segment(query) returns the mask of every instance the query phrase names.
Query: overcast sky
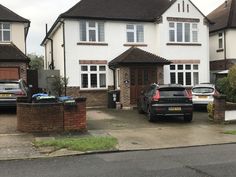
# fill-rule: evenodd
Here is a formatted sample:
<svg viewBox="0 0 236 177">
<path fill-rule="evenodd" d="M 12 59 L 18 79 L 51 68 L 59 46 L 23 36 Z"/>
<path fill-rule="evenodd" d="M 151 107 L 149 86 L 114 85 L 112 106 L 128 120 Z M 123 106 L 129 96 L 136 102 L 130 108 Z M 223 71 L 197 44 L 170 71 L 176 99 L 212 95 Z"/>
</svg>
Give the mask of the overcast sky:
<svg viewBox="0 0 236 177">
<path fill-rule="evenodd" d="M 46 22 L 50 28 L 58 16 L 62 13 L 66 11 L 80 0 L 0 0 L 0 3 L 23 17 L 28 19 L 31 21 L 31 25 L 27 40 L 27 47 L 28 53 L 34 53 L 38 54 L 43 55 L 44 53 L 43 47 L 39 46 L 45 36 L 45 26 Z M 192 0 L 193 3 L 206 15 L 213 10 L 218 6 L 226 0 Z"/>
</svg>

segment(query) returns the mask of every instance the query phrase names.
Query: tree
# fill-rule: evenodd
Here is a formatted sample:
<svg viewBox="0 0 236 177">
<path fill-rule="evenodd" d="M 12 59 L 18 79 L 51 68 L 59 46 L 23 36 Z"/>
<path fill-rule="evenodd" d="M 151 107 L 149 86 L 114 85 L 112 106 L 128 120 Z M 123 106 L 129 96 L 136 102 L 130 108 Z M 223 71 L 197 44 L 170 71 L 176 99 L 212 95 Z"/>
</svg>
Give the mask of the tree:
<svg viewBox="0 0 236 177">
<path fill-rule="evenodd" d="M 230 85 L 233 89 L 236 89 L 236 65 L 235 65 L 231 67 L 228 74 L 228 77 Z"/>
<path fill-rule="evenodd" d="M 36 55 L 35 53 L 32 53 L 27 56 L 30 58 L 30 64 L 29 62 L 30 68 L 30 69 L 35 70 L 40 70 L 44 68 L 44 61 L 43 56 Z"/>
</svg>

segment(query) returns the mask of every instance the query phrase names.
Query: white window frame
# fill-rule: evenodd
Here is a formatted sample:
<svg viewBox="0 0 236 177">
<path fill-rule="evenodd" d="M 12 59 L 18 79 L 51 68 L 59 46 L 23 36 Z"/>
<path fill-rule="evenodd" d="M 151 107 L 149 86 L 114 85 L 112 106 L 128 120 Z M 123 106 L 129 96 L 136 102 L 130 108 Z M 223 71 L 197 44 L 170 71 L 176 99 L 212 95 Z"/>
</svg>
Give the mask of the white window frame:
<svg viewBox="0 0 236 177">
<path fill-rule="evenodd" d="M 169 67 L 170 73 L 170 84 L 171 82 L 171 73 L 174 73 L 175 74 L 175 78 L 176 82 L 175 84 L 178 84 L 179 80 L 178 79 L 178 75 L 179 73 L 183 73 L 183 86 L 190 87 L 190 86 L 194 86 L 194 73 L 198 73 L 198 84 L 199 82 L 199 69 L 200 65 L 198 64 L 172 64 L 169 66 L 174 65 L 175 65 L 175 69 L 173 70 L 172 71 Z M 186 73 L 191 73 L 191 85 L 186 85 Z M 178 65 L 183 65 L 183 69 L 182 70 L 178 70 Z M 191 69 L 186 69 L 186 65 L 190 65 L 191 67 Z M 198 65 L 198 69 L 194 69 L 194 65 Z"/>
<path fill-rule="evenodd" d="M 224 49 L 224 33 L 223 32 L 219 32 L 218 35 L 218 49 Z M 220 40 L 222 40 L 222 47 L 220 47 Z M 220 35 L 221 33 L 221 37 Z"/>
<path fill-rule="evenodd" d="M 198 43 L 199 39 L 199 34 L 198 25 L 199 27 L 198 23 L 182 22 L 178 22 L 170 21 L 168 24 L 168 29 L 169 31 L 168 36 L 169 34 L 168 38 L 170 39 L 168 39 L 170 43 Z M 182 41 L 177 41 L 178 37 L 177 25 L 178 23 L 182 24 Z M 185 35 L 186 30 L 185 27 L 186 27 L 185 24 L 189 24 L 190 26 L 190 41 L 188 42 L 186 42 Z M 170 38 L 170 31 L 173 31 L 174 29 L 174 35 L 175 33 L 174 39 L 175 37 L 174 41 L 171 41 Z M 193 41 L 193 32 L 197 32 L 197 41 Z M 172 23 L 174 24 L 174 27 L 170 27 L 171 22 Z M 196 27 L 198 28 L 193 28 L 193 24 L 198 26 Z"/>
<path fill-rule="evenodd" d="M 120 87 L 120 69 L 116 69 L 116 87 L 119 91 Z"/>
<path fill-rule="evenodd" d="M 80 77 L 81 83 L 80 81 L 81 86 L 81 90 L 99 90 L 97 89 L 102 90 L 102 89 L 104 90 L 108 88 L 107 69 L 108 68 L 107 65 L 103 64 L 83 64 L 79 66 L 81 67 L 80 68 L 81 74 L 80 72 Z M 91 74 L 96 74 L 97 76 L 97 87 L 91 87 Z M 83 78 L 82 77 L 83 74 L 87 74 L 88 76 L 88 88 L 83 88 L 82 81 Z M 101 87 L 100 84 L 100 74 L 105 74 L 106 84 L 106 86 L 105 87 Z M 91 71 L 90 67 L 92 66 L 96 66 L 97 71 Z M 101 71 L 99 70 L 100 66 L 105 66 L 105 71 Z M 82 67 L 85 66 L 87 66 L 87 71 L 82 71 Z"/>
<path fill-rule="evenodd" d="M 126 42 L 129 43 L 142 43 L 140 44 L 144 43 L 144 25 L 142 24 L 126 24 Z M 142 26 L 143 30 L 143 41 L 138 41 L 137 31 L 137 27 L 140 26 Z M 134 34 L 134 41 L 132 42 L 128 42 L 128 32 L 130 32 Z M 128 29 L 127 27 L 128 25 L 132 25 L 133 27 L 133 29 Z"/>
<path fill-rule="evenodd" d="M 1 29 L 0 33 L 2 40 L 0 40 L 0 42 L 10 42 L 11 41 L 11 24 L 9 23 L 4 23 L 0 22 L 0 29 Z M 6 31 L 10 33 L 10 39 L 8 40 L 4 40 L 4 32 L 6 32 Z M 10 27 L 9 29 L 4 29 L 3 26 L 4 24 L 8 24 Z"/>
<path fill-rule="evenodd" d="M 86 40 L 84 41 L 81 39 L 81 35 L 80 38 L 80 42 L 93 43 L 104 43 L 105 41 L 105 23 L 101 21 L 102 22 L 94 21 L 84 21 L 86 25 Z M 104 32 L 104 40 L 100 41 L 99 40 L 99 23 L 102 23 L 103 24 Z M 90 41 L 90 37 L 89 32 L 91 30 L 95 30 L 95 41 Z M 89 24 L 90 22 L 94 22 L 95 23 L 95 27 L 90 27 Z M 81 30 L 81 26 L 79 29 Z M 80 22 L 79 25 L 81 25 Z"/>
</svg>

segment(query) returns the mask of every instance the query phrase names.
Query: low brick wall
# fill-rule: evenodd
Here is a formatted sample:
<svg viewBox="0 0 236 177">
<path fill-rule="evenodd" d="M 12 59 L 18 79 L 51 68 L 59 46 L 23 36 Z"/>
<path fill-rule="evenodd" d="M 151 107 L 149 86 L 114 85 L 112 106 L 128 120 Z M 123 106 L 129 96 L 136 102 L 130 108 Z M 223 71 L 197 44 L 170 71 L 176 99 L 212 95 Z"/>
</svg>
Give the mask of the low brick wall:
<svg viewBox="0 0 236 177">
<path fill-rule="evenodd" d="M 59 132 L 63 131 L 63 104 L 57 104 L 59 103 L 51 104 L 53 103 L 47 104 L 48 103 L 42 104 L 21 103 L 17 103 L 17 130 L 18 130 L 22 132 L 27 132 L 31 133 L 36 132 Z"/>
<path fill-rule="evenodd" d="M 77 98 L 76 101 L 77 105 L 65 105 L 61 103 L 17 103 L 17 130 L 24 132 L 32 133 L 39 132 L 52 132 L 75 131 L 81 131 L 83 132 L 87 130 L 86 113 L 86 98 Z"/>
</svg>

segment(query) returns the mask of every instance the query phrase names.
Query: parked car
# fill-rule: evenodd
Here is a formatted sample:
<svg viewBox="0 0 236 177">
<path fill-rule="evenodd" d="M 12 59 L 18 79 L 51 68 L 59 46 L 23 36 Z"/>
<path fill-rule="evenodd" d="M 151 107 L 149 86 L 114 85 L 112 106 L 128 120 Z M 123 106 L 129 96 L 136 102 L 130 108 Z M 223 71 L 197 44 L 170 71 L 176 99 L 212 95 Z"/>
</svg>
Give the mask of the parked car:
<svg viewBox="0 0 236 177">
<path fill-rule="evenodd" d="M 138 101 L 138 109 L 139 113 L 147 113 L 148 120 L 151 122 L 155 120 L 158 116 L 183 116 L 185 121 L 187 122 L 191 122 L 192 121 L 193 111 L 192 99 L 185 88 L 181 85 L 172 84 L 170 85 L 162 85 L 152 84 L 147 90 L 142 93 Z"/>
<path fill-rule="evenodd" d="M 213 95 L 216 94 L 217 94 L 217 92 L 214 85 L 213 84 L 209 84 L 207 83 L 205 84 L 199 84 L 193 87 L 192 90 L 192 94 L 193 104 L 194 106 L 199 105 L 207 106 L 208 104 L 209 103 L 214 101 Z"/>
<path fill-rule="evenodd" d="M 28 94 L 28 89 L 25 82 L 21 79 L 17 81 L 15 79 L 14 81 L 0 80 L 0 107 L 15 107 L 16 105 L 16 101 L 17 97 L 26 97 Z"/>
</svg>

